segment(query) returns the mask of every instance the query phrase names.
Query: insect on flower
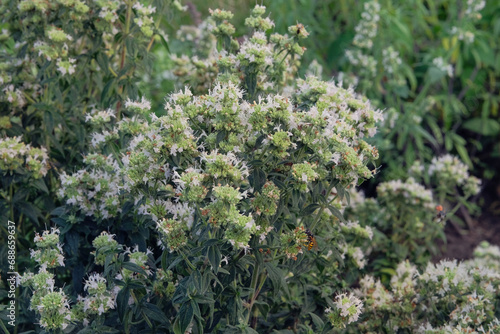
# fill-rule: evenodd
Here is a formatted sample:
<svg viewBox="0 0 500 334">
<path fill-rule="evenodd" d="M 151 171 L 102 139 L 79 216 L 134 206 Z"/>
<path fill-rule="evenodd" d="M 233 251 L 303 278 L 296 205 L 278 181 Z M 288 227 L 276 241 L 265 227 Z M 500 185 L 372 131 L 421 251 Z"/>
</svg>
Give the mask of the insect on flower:
<svg viewBox="0 0 500 334">
<path fill-rule="evenodd" d="M 318 245 L 315 237 L 312 232 L 308 229 L 306 229 L 305 232 L 306 236 L 307 234 L 308 240 L 307 247 L 309 251 L 314 248 L 315 251 L 318 251 Z"/>
</svg>

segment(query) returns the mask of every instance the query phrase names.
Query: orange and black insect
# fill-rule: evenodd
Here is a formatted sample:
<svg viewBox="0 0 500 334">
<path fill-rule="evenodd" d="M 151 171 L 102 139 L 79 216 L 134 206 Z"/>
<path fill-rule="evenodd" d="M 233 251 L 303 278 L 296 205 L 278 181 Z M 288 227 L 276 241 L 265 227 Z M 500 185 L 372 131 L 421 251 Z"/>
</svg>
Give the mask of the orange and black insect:
<svg viewBox="0 0 500 334">
<path fill-rule="evenodd" d="M 441 222 L 445 220 L 446 216 L 446 211 L 444 211 L 444 209 L 442 205 L 437 205 L 436 208 L 437 214 L 435 218 L 438 222 Z"/>
<path fill-rule="evenodd" d="M 314 248 L 314 250 L 318 251 L 318 245 L 315 237 L 312 232 L 308 229 L 306 229 L 305 232 L 306 236 L 307 234 L 308 240 L 307 247 L 309 251 Z"/>
</svg>

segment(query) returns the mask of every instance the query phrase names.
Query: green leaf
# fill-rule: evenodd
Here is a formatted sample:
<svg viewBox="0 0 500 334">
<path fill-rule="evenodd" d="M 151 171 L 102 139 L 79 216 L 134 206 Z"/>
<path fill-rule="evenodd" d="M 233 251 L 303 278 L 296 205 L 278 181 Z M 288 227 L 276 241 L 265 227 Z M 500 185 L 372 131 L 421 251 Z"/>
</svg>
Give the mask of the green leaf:
<svg viewBox="0 0 500 334">
<path fill-rule="evenodd" d="M 268 276 L 274 289 L 273 288 L 273 292 L 276 294 L 279 290 L 283 288 L 285 289 L 287 294 L 288 294 L 288 290 L 287 285 L 284 278 L 285 276 L 281 270 L 277 267 L 277 263 L 265 262 L 264 265 L 268 274 Z"/>
<path fill-rule="evenodd" d="M 488 46 L 485 42 L 484 40 L 478 39 L 477 40 L 476 44 L 475 42 L 476 49 L 480 57 L 482 63 L 487 66 L 492 66 L 492 68 L 495 64 L 495 53 L 492 47 Z"/>
<path fill-rule="evenodd" d="M 226 135 L 226 131 L 221 131 L 217 133 L 216 140 L 216 144 L 219 145 L 221 141 L 223 141 L 225 139 Z"/>
<path fill-rule="evenodd" d="M 400 97 L 404 98 L 405 100 L 409 95 L 410 91 L 407 85 L 399 85 L 392 88 L 393 92 Z"/>
<path fill-rule="evenodd" d="M 260 191 L 260 190 L 266 182 L 266 175 L 262 170 L 258 168 L 254 168 L 252 172 L 249 177 L 249 181 L 251 185 L 255 190 L 256 191 Z"/>
<path fill-rule="evenodd" d="M 43 113 L 43 117 L 44 121 L 45 131 L 49 132 L 50 133 L 53 131 L 54 127 L 54 119 L 51 111 L 46 111 L 44 112 Z"/>
<path fill-rule="evenodd" d="M 144 303 L 143 306 L 144 306 L 142 310 L 148 317 L 162 324 L 168 324 L 169 322 L 168 318 L 167 317 L 163 311 L 157 306 L 153 304 L 148 303 Z"/>
<path fill-rule="evenodd" d="M 258 309 L 260 314 L 262 314 L 262 316 L 265 320 L 266 319 L 269 312 L 270 308 L 269 304 L 256 300 L 254 303 L 254 304 Z"/>
<path fill-rule="evenodd" d="M 193 318 L 194 314 L 193 308 L 190 301 L 183 304 L 180 309 L 174 324 L 174 333 L 177 334 L 184 334 L 186 330 L 190 324 Z"/>
<path fill-rule="evenodd" d="M 130 296 L 130 292 L 128 287 L 126 286 L 120 290 L 117 296 L 116 303 L 117 301 L 117 309 L 120 320 L 123 322 L 124 317 L 126 313 L 129 308 L 128 305 L 128 301 Z"/>
<path fill-rule="evenodd" d="M 417 126 L 413 127 L 415 134 L 419 134 L 430 142 L 430 143 L 436 147 L 438 146 L 436 139 L 428 132 L 421 127 L 420 126 Z M 417 138 L 417 136 L 414 137 Z"/>
<path fill-rule="evenodd" d="M 313 203 L 304 208 L 300 213 L 300 215 L 304 217 L 312 214 L 315 210 L 319 208 L 320 206 L 319 204 Z"/>
<path fill-rule="evenodd" d="M 133 38 L 127 38 L 125 39 L 125 43 L 127 50 L 127 54 L 128 52 L 129 56 L 134 57 L 136 53 L 137 49 L 137 44 Z"/>
<path fill-rule="evenodd" d="M 331 205 L 329 205 L 328 208 L 332 214 L 336 216 L 340 221 L 345 222 L 345 220 L 341 212 L 335 207 Z"/>
<path fill-rule="evenodd" d="M 42 178 L 32 181 L 31 183 L 35 188 L 48 194 L 49 194 L 49 191 L 43 179 Z"/>
<path fill-rule="evenodd" d="M 102 52 L 99 52 L 96 57 L 96 60 L 99 65 L 99 66 L 103 72 L 104 73 L 109 73 L 108 66 L 109 68 L 109 60 L 106 54 Z"/>
<path fill-rule="evenodd" d="M 134 263 L 130 262 L 124 262 L 122 265 L 122 267 L 131 271 L 139 273 L 143 275 L 147 276 L 147 274 L 145 270 L 138 265 Z"/>
<path fill-rule="evenodd" d="M 24 201 L 20 201 L 15 204 L 15 205 L 18 210 L 25 215 L 31 220 L 36 223 L 38 223 L 38 219 L 41 215 L 40 210 L 32 204 L 28 202 Z"/>
<path fill-rule="evenodd" d="M 431 84 L 435 83 L 445 77 L 447 73 L 435 67 L 430 67 L 427 73 L 429 83 Z"/>
<path fill-rule="evenodd" d="M 60 206 L 62 207 L 58 207 L 53 210 L 50 214 L 52 216 L 61 216 L 65 213 L 65 209 L 66 207 L 64 206 Z"/>
<path fill-rule="evenodd" d="M 167 42 L 164 37 L 160 34 L 159 35 L 161 39 L 161 41 L 163 45 L 169 54 L 171 54 L 171 52 L 169 48 L 169 46 Z"/>
<path fill-rule="evenodd" d="M 463 127 L 468 130 L 472 131 L 485 136 L 494 136 L 500 133 L 500 124 L 497 120 L 489 118 L 472 118 L 463 123 Z"/>
<path fill-rule="evenodd" d="M 194 299 L 197 303 L 202 304 L 211 304 L 215 303 L 215 300 L 213 298 L 203 295 L 198 295 L 194 297 Z"/>
<path fill-rule="evenodd" d="M 309 314 L 310 315 L 313 322 L 317 329 L 322 329 L 324 325 L 324 323 L 322 319 L 317 315 L 311 312 L 307 314 Z"/>
<path fill-rule="evenodd" d="M 193 300 L 191 300 L 190 303 L 192 310 L 193 308 L 193 313 L 196 318 L 201 319 L 202 319 L 201 312 L 199 306 L 197 302 Z"/>
<path fill-rule="evenodd" d="M 219 249 L 217 246 L 213 245 L 214 246 L 209 246 L 207 252 L 207 256 L 215 274 L 217 274 L 218 273 L 221 259 L 221 254 Z"/>
<path fill-rule="evenodd" d="M 409 27 L 398 19 L 398 18 L 392 16 L 388 16 L 390 19 L 390 23 L 391 31 L 395 33 L 395 35 L 399 37 L 398 39 L 397 37 L 397 42 L 403 44 L 407 50 L 411 50 L 413 43 L 412 33 L 410 31 Z"/>
<path fill-rule="evenodd" d="M 101 105 L 105 106 L 106 107 L 104 103 L 106 97 L 108 93 L 108 92 L 112 86 L 114 82 L 114 79 L 110 79 L 106 84 L 104 87 L 100 97 Z"/>
<path fill-rule="evenodd" d="M 388 274 L 391 276 L 396 275 L 396 271 L 394 269 L 390 268 L 383 268 L 379 270 L 381 271 L 380 272 Z"/>
<path fill-rule="evenodd" d="M 455 147 L 457 151 L 463 162 L 469 166 L 469 168 L 472 168 L 472 162 L 466 149 L 463 145 L 457 144 L 456 143 Z"/>
</svg>

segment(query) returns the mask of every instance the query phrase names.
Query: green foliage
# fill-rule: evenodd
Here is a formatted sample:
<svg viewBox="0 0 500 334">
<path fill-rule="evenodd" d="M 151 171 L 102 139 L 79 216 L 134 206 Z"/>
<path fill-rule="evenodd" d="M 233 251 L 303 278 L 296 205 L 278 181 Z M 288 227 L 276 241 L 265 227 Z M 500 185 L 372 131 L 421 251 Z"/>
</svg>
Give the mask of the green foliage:
<svg viewBox="0 0 500 334">
<path fill-rule="evenodd" d="M 18 269 L 28 267 L 29 251 L 34 235 L 34 230 L 50 223 L 50 212 L 59 204 L 56 193 L 59 186 L 58 173 L 65 171 L 73 171 L 82 164 L 82 152 L 87 150 L 87 132 L 89 128 L 85 123 L 86 114 L 93 111 L 114 110 L 116 117 L 121 118 L 125 97 L 139 96 L 138 83 L 140 76 L 150 70 L 153 58 L 149 51 L 154 42 L 163 33 L 158 29 L 161 17 L 171 10 L 170 2 L 156 1 L 156 13 L 151 13 L 151 7 L 143 7 L 139 1 L 81 1 L 77 0 L 59 1 L 19 1 L 1 0 L 0 5 L 2 16 L 0 42 L 0 141 L 0 173 L 2 180 L 0 187 L 0 217 L 3 223 L 12 220 L 16 225 Z M 69 244 L 73 251 L 79 248 L 73 239 Z M 2 244 L 0 254 L 6 254 L 7 246 Z M 2 223 L 1 236 L 6 236 L 7 231 Z M 2 262 L 2 272 L 6 272 L 6 263 Z"/>
<path fill-rule="evenodd" d="M 211 1 L 199 5 L 211 15 L 202 21 L 192 2 L 183 7 L 178 1 L 1 1 L 7 20 L 1 24 L 0 69 L 0 171 L 3 177 L 0 192 L 0 217 L 18 222 L 19 267 L 38 267 L 34 274 L 27 270 L 21 278 L 19 328 L 44 333 L 289 333 L 498 331 L 498 274 L 498 248 L 481 245 L 474 261 L 429 263 L 430 257 L 438 252 L 436 238 L 444 238 L 444 221 L 458 222 L 476 209 L 469 199 L 480 191 L 480 181 L 468 172 L 478 160 L 465 139 L 474 132 L 476 149 L 487 147 L 500 128 L 496 120 L 498 59 L 494 42 L 500 30 L 493 23 L 497 8 L 475 0 L 460 4 L 447 0 L 428 2 L 364 1 L 269 1 L 278 22 L 270 20 L 263 5 L 256 5 L 243 20 L 242 13 L 249 3 L 239 1 L 240 13 L 211 8 Z M 365 198 L 355 187 L 378 173 L 379 146 L 384 175 L 375 198 Z M 57 228 L 34 235 L 37 221 L 47 222 L 50 214 Z M 163 111 L 155 108 L 172 87 L 179 88 L 167 97 Z M 320 80 L 322 75 L 335 75 L 337 84 Z M 197 26 L 180 26 L 190 15 Z M 161 29 L 178 33 L 170 40 Z M 179 12 L 174 21 L 171 8 Z M 153 103 L 142 95 L 146 90 Z M 367 97 L 357 95 L 350 85 Z M 25 255 L 31 246 L 31 260 Z"/>
<path fill-rule="evenodd" d="M 84 169 L 61 175 L 60 197 L 67 204 L 53 212 L 64 239 L 69 263 L 84 265 L 83 274 L 98 270 L 107 283 L 107 295 L 89 293 L 85 300 L 112 296 L 116 301 L 116 308 L 96 310 L 83 306 L 84 318 L 75 316 L 74 331 L 86 324 L 97 330 L 119 319 L 118 326 L 125 331 L 155 329 L 184 333 L 189 328 L 195 332 L 227 332 L 285 330 L 287 322 L 301 320 L 303 330 L 311 331 L 310 312 L 321 319 L 326 303 L 344 305 L 344 297 L 334 300 L 333 294 L 341 282 L 333 280 L 327 284 L 330 293 L 319 296 L 316 290 L 309 291 L 299 288 L 317 282 L 315 276 L 304 273 L 307 267 L 315 264 L 330 268 L 331 276 L 339 272 L 338 262 L 341 258 L 336 245 L 344 242 L 345 237 L 336 222 L 343 217 L 331 204 L 345 193 L 345 186 L 354 185 L 374 175 L 367 165 L 378 156 L 378 151 L 363 139 L 374 134 L 375 124 L 382 114 L 352 92 L 313 77 L 290 82 L 293 94 L 288 97 L 277 94 L 263 95 L 267 91 L 280 91 L 284 79 L 271 67 L 274 63 L 280 72 L 282 61 L 301 48 L 297 42 L 308 34 L 300 23 L 290 27 L 291 37 L 275 34 L 276 43 L 262 32 L 273 22 L 262 18 L 264 7 L 256 6 L 249 23 L 254 29 L 253 35 L 236 50 L 233 43 L 224 43 L 228 24 L 222 21 L 213 29 L 220 29 L 227 60 L 239 59 L 240 68 L 221 72 L 209 93 L 194 96 L 187 88 L 171 95 L 166 104 L 164 116 L 147 115 L 151 105 L 145 100 L 124 102 L 132 117 L 123 116 L 118 123 L 113 111 L 94 111 L 85 116 L 93 128 L 90 153 L 84 156 Z M 319 305 L 300 311 L 296 306 L 311 298 L 319 298 Z M 214 22 L 231 17 L 227 12 L 213 10 Z M 357 318 L 361 306 L 355 302 L 347 324 Z M 158 285 L 153 276 L 160 269 L 158 276 L 166 275 L 170 280 Z M 73 288 L 76 292 L 83 277 L 75 271 Z M 321 239 L 329 239 L 322 246 L 324 254 L 320 256 L 315 247 Z M 331 323 L 337 327 L 345 316 L 341 311 Z M 268 87 L 262 86 L 263 78 L 273 80 Z M 275 317 L 281 321 L 268 323 L 266 317 Z M 135 248 L 124 251 L 119 244 Z M 100 234 L 104 229 L 114 234 Z M 241 78 L 233 76 L 239 69 Z M 291 310 L 283 315 L 283 307 Z M 94 239 L 92 249 L 87 243 Z"/>
<path fill-rule="evenodd" d="M 276 27 L 283 27 L 300 17 L 301 21 L 314 36 L 315 47 L 305 46 L 313 50 L 324 69 L 323 73 L 347 84 L 352 84 L 378 106 L 386 108 L 391 116 L 386 117 L 386 124 L 379 133 L 377 145 L 381 151 L 382 177 L 387 180 L 395 176 L 406 177 L 400 166 L 410 167 L 416 159 L 429 162 L 434 155 L 449 152 L 456 154 L 470 167 L 474 166 L 486 171 L 486 175 L 494 174 L 483 160 L 498 157 L 498 144 L 495 139 L 498 135 L 498 98 L 499 56 L 495 41 L 499 38 L 498 5 L 481 1 L 452 1 L 444 0 L 427 2 L 416 1 L 374 1 L 350 3 L 346 1 L 292 1 L 284 5 L 282 1 L 269 1 L 270 12 L 279 13 Z"/>
<path fill-rule="evenodd" d="M 383 286 L 379 281 L 371 276 L 366 276 L 360 280 L 360 288 L 356 292 L 365 303 L 366 312 L 358 324 L 350 328 L 350 332 L 380 332 L 384 331 L 434 333 L 446 333 L 455 331 L 496 333 L 499 329 L 499 323 L 496 317 L 497 313 L 499 290 L 493 287 L 498 286 L 499 247 L 484 243 L 476 248 L 474 259 L 459 263 L 455 261 L 442 261 L 436 264 L 429 263 L 425 269 L 420 272 L 408 262 L 401 262 L 398 266 L 387 287 Z"/>
</svg>

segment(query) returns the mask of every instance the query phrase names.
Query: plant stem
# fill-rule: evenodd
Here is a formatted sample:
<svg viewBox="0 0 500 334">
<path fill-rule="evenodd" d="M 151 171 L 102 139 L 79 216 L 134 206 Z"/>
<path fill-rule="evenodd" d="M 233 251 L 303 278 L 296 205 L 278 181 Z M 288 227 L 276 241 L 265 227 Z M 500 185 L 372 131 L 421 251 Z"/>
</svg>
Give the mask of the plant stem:
<svg viewBox="0 0 500 334">
<path fill-rule="evenodd" d="M 255 259 L 256 261 L 252 275 L 251 283 L 250 287 L 252 291 L 250 295 L 249 301 L 248 312 L 246 317 L 245 324 L 249 322 L 251 312 L 258 293 L 257 288 L 257 284 L 259 276 L 260 270 L 260 264 L 257 259 Z"/>
<path fill-rule="evenodd" d="M 130 25 L 132 6 L 132 0 L 126 2 L 127 6 L 126 15 L 125 29 L 124 33 L 121 58 L 120 63 L 120 70 L 122 70 L 125 64 L 125 60 L 127 47 L 125 42 L 130 32 Z M 121 117 L 121 113 L 120 109 L 121 105 L 121 101 L 118 101 L 117 105 L 116 116 L 116 120 L 119 121 Z M 121 86 L 120 89 L 119 94 L 121 95 L 123 92 L 123 86 Z"/>
<path fill-rule="evenodd" d="M 195 270 L 196 268 L 189 260 L 187 256 L 179 249 L 178 251 L 181 255 L 188 265 L 192 270 Z"/>
</svg>

